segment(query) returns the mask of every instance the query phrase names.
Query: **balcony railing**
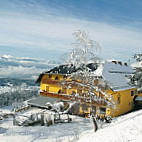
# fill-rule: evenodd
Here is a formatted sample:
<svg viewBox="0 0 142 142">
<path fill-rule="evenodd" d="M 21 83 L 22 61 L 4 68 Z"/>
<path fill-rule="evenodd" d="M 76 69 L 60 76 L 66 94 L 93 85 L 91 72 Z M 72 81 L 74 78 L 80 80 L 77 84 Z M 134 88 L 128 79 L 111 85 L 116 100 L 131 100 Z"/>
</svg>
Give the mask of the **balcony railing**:
<svg viewBox="0 0 142 142">
<path fill-rule="evenodd" d="M 66 100 L 76 101 L 77 102 L 89 104 L 91 103 L 93 105 L 97 106 L 97 105 L 101 106 L 105 106 L 108 104 L 103 100 L 96 100 L 98 101 L 94 100 L 90 100 L 90 97 L 79 96 L 75 96 L 66 94 L 59 94 L 51 92 L 45 92 L 47 91 L 44 92 L 40 92 L 40 95 L 48 97 L 61 99 Z M 93 102 L 90 102 L 91 101 Z"/>
</svg>

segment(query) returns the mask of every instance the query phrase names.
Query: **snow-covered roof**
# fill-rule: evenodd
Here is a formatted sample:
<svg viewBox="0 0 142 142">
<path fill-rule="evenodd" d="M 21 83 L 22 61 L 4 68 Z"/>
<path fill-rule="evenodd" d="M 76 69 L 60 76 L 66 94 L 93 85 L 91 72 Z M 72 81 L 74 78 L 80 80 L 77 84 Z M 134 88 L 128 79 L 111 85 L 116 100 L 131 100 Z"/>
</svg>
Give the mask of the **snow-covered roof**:
<svg viewBox="0 0 142 142">
<path fill-rule="evenodd" d="M 37 83 L 41 81 L 41 80 L 45 73 L 46 74 L 59 74 L 66 75 L 74 73 L 78 71 L 82 71 L 85 70 L 85 65 L 83 64 L 79 66 L 76 66 L 72 64 L 62 64 L 64 65 L 60 65 L 56 67 L 55 66 L 52 70 L 51 68 L 50 70 L 40 74 L 36 82 L 37 82 Z M 94 62 L 96 63 L 92 62 L 94 63 L 90 62 L 88 62 L 86 66 L 89 71 L 91 72 L 92 70 L 92 72 L 96 70 L 98 66 L 98 63 Z"/>
<path fill-rule="evenodd" d="M 131 65 L 134 69 L 135 68 L 142 67 L 142 61 L 138 62 L 136 62 Z"/>
<path fill-rule="evenodd" d="M 125 62 L 125 64 L 120 63 L 122 62 L 112 61 L 100 61 L 98 64 L 98 62 L 96 63 L 88 62 L 87 67 L 90 71 L 92 75 L 102 77 L 106 81 L 108 85 L 112 90 L 117 91 L 134 88 L 136 87 L 130 85 L 129 82 L 129 80 L 127 76 L 131 75 L 134 71 L 132 67 L 128 66 Z M 82 63 L 82 66 L 78 67 L 74 66 L 71 64 L 65 64 L 56 67 L 48 71 L 41 74 L 37 80 L 37 82 L 40 82 L 42 77 L 44 76 L 44 74 L 63 74 L 65 75 L 70 74 L 75 72 L 84 70 L 85 68 L 85 67 Z"/>
<path fill-rule="evenodd" d="M 109 86 L 109 87 L 115 91 L 118 91 L 127 89 L 134 88 L 134 86 L 129 85 L 129 80 L 127 76 L 131 75 L 134 71 L 130 66 L 124 65 L 121 63 L 119 64 L 117 61 L 116 63 L 112 62 L 105 61 L 104 63 L 103 61 L 94 73 L 95 76 L 102 76 Z"/>
<path fill-rule="evenodd" d="M 135 100 L 138 101 L 142 101 L 142 97 L 138 96 L 137 96 Z"/>
</svg>

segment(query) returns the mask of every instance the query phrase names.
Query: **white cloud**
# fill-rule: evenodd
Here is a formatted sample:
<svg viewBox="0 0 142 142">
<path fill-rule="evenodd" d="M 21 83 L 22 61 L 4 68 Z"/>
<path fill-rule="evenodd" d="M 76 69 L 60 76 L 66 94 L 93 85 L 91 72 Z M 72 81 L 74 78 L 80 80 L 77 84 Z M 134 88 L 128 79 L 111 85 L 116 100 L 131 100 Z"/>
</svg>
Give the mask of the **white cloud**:
<svg viewBox="0 0 142 142">
<path fill-rule="evenodd" d="M 42 59 L 31 58 L 25 57 L 16 57 L 9 55 L 2 55 L 4 56 L 0 56 L 0 78 L 15 78 L 30 79 L 34 79 L 42 72 L 46 70 L 54 67 L 57 66 L 56 62 L 52 61 L 46 61 Z"/>
<path fill-rule="evenodd" d="M 40 69 L 38 69 L 34 67 L 28 68 L 29 67 L 16 66 L 18 67 L 11 66 L 7 66 L 9 67 L 0 68 L 0 78 L 8 78 L 6 77 L 11 78 L 15 78 L 28 79 L 32 79 L 36 77 L 34 76 L 38 76 L 42 70 Z"/>
<path fill-rule="evenodd" d="M 73 38 L 72 34 L 74 31 L 79 29 L 87 31 L 91 38 L 99 42 L 102 47 L 102 53 L 101 53 L 104 57 L 104 55 L 108 56 L 112 55 L 113 56 L 109 58 L 115 58 L 113 57 L 118 56 L 121 58 L 123 58 L 119 56 L 124 56 L 127 51 L 128 55 L 127 53 L 128 58 L 130 58 L 132 54 L 137 53 L 141 51 L 142 40 L 142 33 L 140 32 L 136 29 L 132 29 L 129 27 L 124 26 L 118 27 L 119 26 L 104 23 L 88 21 L 78 19 L 74 19 L 65 17 L 59 17 L 48 15 L 46 14 L 43 18 L 41 15 L 41 17 L 33 15 L 21 14 L 14 13 L 8 14 L 10 13 L 5 13 L 4 15 L 0 17 L 0 44 L 3 45 L 8 46 L 25 47 L 29 47 L 41 48 L 41 50 L 43 50 L 42 48 L 48 49 L 61 50 L 66 50 L 71 49 L 71 48 L 70 44 L 73 42 Z"/>
<path fill-rule="evenodd" d="M 12 66 L 10 65 L 15 66 L 20 66 L 29 67 L 33 67 L 33 66 L 38 68 L 42 68 L 44 69 L 52 67 L 57 65 L 58 63 L 54 61 L 50 60 L 40 59 L 35 58 L 23 57 L 16 57 L 9 55 L 3 55 L 1 56 L 0 57 L 0 65 L 2 64 L 4 66 Z"/>
</svg>

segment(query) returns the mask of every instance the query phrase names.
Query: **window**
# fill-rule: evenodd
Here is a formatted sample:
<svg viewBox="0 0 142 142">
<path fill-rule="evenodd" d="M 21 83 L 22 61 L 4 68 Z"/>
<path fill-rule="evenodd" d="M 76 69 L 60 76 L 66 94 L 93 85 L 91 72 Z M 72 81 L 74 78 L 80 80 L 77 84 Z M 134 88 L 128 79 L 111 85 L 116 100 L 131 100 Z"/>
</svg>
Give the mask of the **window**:
<svg viewBox="0 0 142 142">
<path fill-rule="evenodd" d="M 57 76 L 56 75 L 55 80 L 59 80 L 59 77 Z"/>
<path fill-rule="evenodd" d="M 77 89 L 77 93 L 80 94 L 82 93 L 82 89 Z"/>
<path fill-rule="evenodd" d="M 92 106 L 92 113 L 95 114 L 96 114 L 96 106 Z"/>
<path fill-rule="evenodd" d="M 62 88 L 62 92 L 63 94 L 67 94 L 67 89 L 66 88 Z"/>
<path fill-rule="evenodd" d="M 135 90 L 135 96 L 137 94 L 137 90 Z"/>
<path fill-rule="evenodd" d="M 131 96 L 135 95 L 134 94 L 134 91 L 131 91 Z"/>
<path fill-rule="evenodd" d="M 46 91 L 49 92 L 49 86 L 46 86 Z"/>
<path fill-rule="evenodd" d="M 117 103 L 120 104 L 120 93 L 117 98 Z"/>
<path fill-rule="evenodd" d="M 84 111 L 88 111 L 88 105 L 84 104 L 82 104 L 82 110 Z"/>
<path fill-rule="evenodd" d="M 59 89 L 58 94 L 62 93 L 61 90 L 62 89 Z"/>
<path fill-rule="evenodd" d="M 71 91 L 73 92 L 70 94 L 74 96 L 76 93 L 75 91 Z"/>
<path fill-rule="evenodd" d="M 100 114 L 105 114 L 106 112 L 106 108 L 100 108 Z"/>
<path fill-rule="evenodd" d="M 49 78 L 52 78 L 52 76 L 53 75 L 49 74 Z"/>
<path fill-rule="evenodd" d="M 63 79 L 67 79 L 67 76 L 65 75 L 64 74 Z"/>
<path fill-rule="evenodd" d="M 101 92 L 99 92 L 99 97 L 101 97 L 102 99 L 103 96 Z"/>
</svg>

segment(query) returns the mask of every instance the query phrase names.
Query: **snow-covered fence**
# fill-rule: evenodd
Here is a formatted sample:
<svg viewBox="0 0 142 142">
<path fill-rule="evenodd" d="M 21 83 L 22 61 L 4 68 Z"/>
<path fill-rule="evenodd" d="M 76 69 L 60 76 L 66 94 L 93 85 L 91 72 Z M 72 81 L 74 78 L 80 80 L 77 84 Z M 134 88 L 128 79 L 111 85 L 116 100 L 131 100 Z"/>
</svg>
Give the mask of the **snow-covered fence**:
<svg viewBox="0 0 142 142">
<path fill-rule="evenodd" d="M 13 112 L 7 110 L 5 111 L 0 111 L 0 120 L 2 120 L 9 117 L 9 116 L 13 116 Z"/>
</svg>

